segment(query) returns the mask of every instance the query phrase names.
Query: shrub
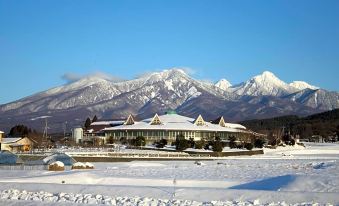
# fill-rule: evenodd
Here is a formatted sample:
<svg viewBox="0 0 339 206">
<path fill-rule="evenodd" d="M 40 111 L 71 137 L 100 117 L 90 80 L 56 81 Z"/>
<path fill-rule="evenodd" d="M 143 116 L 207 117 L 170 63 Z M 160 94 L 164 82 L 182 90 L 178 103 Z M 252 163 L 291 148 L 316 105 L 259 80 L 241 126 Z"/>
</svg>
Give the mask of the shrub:
<svg viewBox="0 0 339 206">
<path fill-rule="evenodd" d="M 146 142 L 145 137 L 141 136 L 137 136 L 139 137 L 136 137 L 135 142 L 134 141 L 135 146 L 145 146 Z"/>
<path fill-rule="evenodd" d="M 244 147 L 244 145 L 242 144 L 236 145 L 236 148 L 239 149 L 243 149 Z"/>
<path fill-rule="evenodd" d="M 167 139 L 162 139 L 161 138 L 160 143 L 164 145 L 164 146 L 168 144 L 168 143 Z"/>
<path fill-rule="evenodd" d="M 186 140 L 182 134 L 179 134 L 177 137 L 175 142 L 176 150 L 181 151 L 182 151 L 188 148 L 189 147 L 189 143 L 188 140 Z"/>
<path fill-rule="evenodd" d="M 289 144 L 293 146 L 296 144 L 295 139 L 291 139 Z"/>
<path fill-rule="evenodd" d="M 126 137 L 121 137 L 119 141 L 120 141 L 121 144 L 126 145 L 128 142 Z"/>
<path fill-rule="evenodd" d="M 222 152 L 223 148 L 221 141 L 214 141 L 212 145 L 213 151 L 216 152 Z"/>
<path fill-rule="evenodd" d="M 244 147 L 248 150 L 252 150 L 253 148 L 253 144 L 251 143 L 245 143 Z"/>
<path fill-rule="evenodd" d="M 202 138 L 202 140 L 196 141 L 195 144 L 195 149 L 200 149 L 205 148 L 203 147 L 207 144 L 206 143 Z"/>
<path fill-rule="evenodd" d="M 237 145 L 235 141 L 236 141 L 236 137 L 234 136 L 230 136 L 229 139 L 230 143 L 229 141 L 229 146 L 232 150 L 232 148 L 237 148 Z"/>
<path fill-rule="evenodd" d="M 254 147 L 259 148 L 263 148 L 264 144 L 265 144 L 265 140 L 261 139 L 255 139 L 254 143 Z"/>
<path fill-rule="evenodd" d="M 158 148 L 163 148 L 166 144 L 167 146 L 168 141 L 165 139 L 161 139 L 159 142 L 155 142 L 155 146 Z"/>
<path fill-rule="evenodd" d="M 190 148 L 194 148 L 195 147 L 195 143 L 193 138 L 189 138 L 188 142 L 189 144 L 189 146 Z"/>
</svg>

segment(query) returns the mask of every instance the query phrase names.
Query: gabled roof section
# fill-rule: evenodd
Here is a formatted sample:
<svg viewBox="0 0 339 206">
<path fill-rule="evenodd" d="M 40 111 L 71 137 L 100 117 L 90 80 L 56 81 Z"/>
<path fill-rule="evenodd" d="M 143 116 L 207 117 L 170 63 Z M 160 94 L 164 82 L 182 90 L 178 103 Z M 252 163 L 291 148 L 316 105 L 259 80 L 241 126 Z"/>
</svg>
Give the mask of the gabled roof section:
<svg viewBox="0 0 339 206">
<path fill-rule="evenodd" d="M 197 118 L 196 120 L 195 118 L 194 124 L 198 126 L 204 126 L 206 124 L 204 120 L 200 114 Z"/>
<path fill-rule="evenodd" d="M 152 125 L 161 125 L 162 123 L 157 113 L 156 113 L 153 118 L 151 122 L 149 123 Z"/>
<path fill-rule="evenodd" d="M 124 124 L 125 125 L 133 125 L 135 122 L 133 116 L 130 114 Z"/>
<path fill-rule="evenodd" d="M 226 127 L 226 123 L 223 117 L 224 116 L 221 116 L 216 119 L 211 121 L 212 124 L 218 124 L 219 126 Z"/>
<path fill-rule="evenodd" d="M 12 138 L 3 138 L 1 143 L 6 144 L 19 142 L 18 141 L 24 138 L 18 137 L 20 138 L 14 138 L 10 137 Z"/>
</svg>

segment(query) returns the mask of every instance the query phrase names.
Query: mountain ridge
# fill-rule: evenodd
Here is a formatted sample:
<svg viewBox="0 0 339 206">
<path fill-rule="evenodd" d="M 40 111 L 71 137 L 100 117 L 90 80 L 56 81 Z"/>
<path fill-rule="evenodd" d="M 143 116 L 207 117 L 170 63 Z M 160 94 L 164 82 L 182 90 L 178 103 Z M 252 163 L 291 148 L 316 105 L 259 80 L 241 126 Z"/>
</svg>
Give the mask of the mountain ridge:
<svg viewBox="0 0 339 206">
<path fill-rule="evenodd" d="M 29 120 L 41 116 L 50 116 L 51 127 L 59 128 L 63 121 L 68 121 L 75 125 L 81 124 L 84 118 L 95 114 L 100 117 L 107 118 L 117 117 L 122 118 L 131 113 L 140 116 L 140 118 L 149 117 L 156 112 L 163 113 L 168 109 L 175 110 L 179 113 L 194 117 L 200 113 L 204 114 L 208 119 L 222 114 L 231 121 L 236 121 L 258 117 L 262 118 L 271 117 L 275 115 L 290 114 L 306 115 L 337 108 L 339 107 L 338 92 L 331 92 L 321 89 L 314 90 L 307 88 L 301 90 L 284 82 L 270 72 L 266 71 L 242 83 L 232 86 L 225 78 L 218 84 L 207 83 L 193 78 L 181 69 L 176 68 L 153 73 L 131 80 L 114 82 L 98 77 L 86 77 L 74 82 L 47 90 L 0 106 L 0 127 L 6 129 L 14 124 L 20 122 L 41 128 L 41 122 Z"/>
</svg>

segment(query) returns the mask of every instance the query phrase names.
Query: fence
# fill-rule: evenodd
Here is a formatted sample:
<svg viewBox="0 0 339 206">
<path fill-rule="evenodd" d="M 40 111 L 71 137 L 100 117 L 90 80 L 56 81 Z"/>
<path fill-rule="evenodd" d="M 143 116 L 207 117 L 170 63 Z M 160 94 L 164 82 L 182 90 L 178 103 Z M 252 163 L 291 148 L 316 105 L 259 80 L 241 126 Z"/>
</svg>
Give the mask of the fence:
<svg viewBox="0 0 339 206">
<path fill-rule="evenodd" d="M 17 165 L 0 165 L 0 170 L 28 170 L 26 171 L 31 170 L 48 170 L 48 165 L 29 165 L 19 164 Z M 64 166 L 65 170 L 71 170 L 71 166 Z"/>
<path fill-rule="evenodd" d="M 0 165 L 0 170 L 48 170 L 48 165 Z"/>
</svg>

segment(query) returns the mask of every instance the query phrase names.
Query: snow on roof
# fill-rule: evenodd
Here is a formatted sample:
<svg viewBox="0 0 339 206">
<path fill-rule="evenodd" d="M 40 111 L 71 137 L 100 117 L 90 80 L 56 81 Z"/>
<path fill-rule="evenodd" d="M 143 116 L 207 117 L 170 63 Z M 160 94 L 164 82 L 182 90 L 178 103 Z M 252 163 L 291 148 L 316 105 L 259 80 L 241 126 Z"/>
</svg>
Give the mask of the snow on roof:
<svg viewBox="0 0 339 206">
<path fill-rule="evenodd" d="M 12 147 L 20 147 L 25 145 L 17 143 L 13 143 L 9 145 Z"/>
<path fill-rule="evenodd" d="M 46 164 L 50 164 L 52 162 L 58 161 L 63 162 L 64 165 L 68 165 L 68 166 L 72 165 L 77 161 L 75 160 L 70 156 L 64 153 L 55 153 L 55 154 L 48 156 L 47 157 L 43 159 L 43 163 Z"/>
<path fill-rule="evenodd" d="M 81 162 L 77 162 L 73 164 L 73 166 L 78 167 L 83 167 L 87 166 L 83 163 Z"/>
<path fill-rule="evenodd" d="M 23 163 L 23 160 L 17 156 L 18 155 L 12 153 L 8 151 L 0 151 L 0 164 L 14 164 Z"/>
<path fill-rule="evenodd" d="M 21 137 L 19 138 L 3 138 L 1 142 L 1 143 L 5 144 L 14 143 L 22 139 Z"/>
<path fill-rule="evenodd" d="M 91 126 L 98 125 L 113 125 L 122 124 L 126 121 L 122 120 L 113 120 L 111 121 L 98 121 L 91 123 Z"/>
<path fill-rule="evenodd" d="M 54 162 L 48 165 L 55 165 L 59 167 L 64 167 L 64 163 L 60 161 L 55 161 L 57 162 Z"/>
<path fill-rule="evenodd" d="M 207 122 L 205 122 L 206 124 L 202 126 L 198 126 L 193 123 L 195 119 L 183 116 L 176 114 L 166 114 L 159 117 L 162 123 L 163 124 L 157 125 L 151 125 L 150 123 L 153 118 L 150 118 L 143 120 L 132 125 L 122 125 L 114 127 L 107 128 L 103 129 L 106 131 L 123 130 L 178 130 L 199 131 L 214 131 L 237 132 L 244 132 L 245 127 L 239 124 L 226 123 L 226 127 L 224 127 Z"/>
</svg>

